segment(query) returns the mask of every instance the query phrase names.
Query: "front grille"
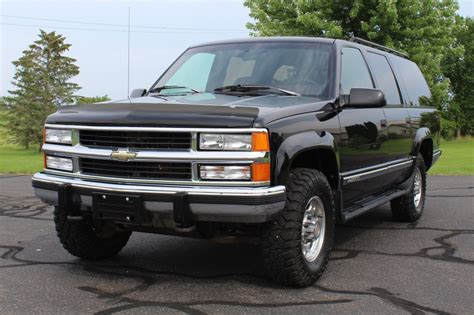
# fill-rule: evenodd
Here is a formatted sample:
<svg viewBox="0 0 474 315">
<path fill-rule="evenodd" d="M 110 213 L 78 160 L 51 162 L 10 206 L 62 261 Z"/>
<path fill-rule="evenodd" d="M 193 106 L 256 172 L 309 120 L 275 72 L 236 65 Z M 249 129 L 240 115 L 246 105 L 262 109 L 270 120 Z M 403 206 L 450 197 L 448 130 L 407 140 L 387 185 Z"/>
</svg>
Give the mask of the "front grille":
<svg viewBox="0 0 474 315">
<path fill-rule="evenodd" d="M 113 149 L 124 148 L 148 150 L 187 149 L 191 149 L 191 133 L 181 132 L 159 132 L 137 131 L 117 131 L 95 130 L 80 130 L 79 134 L 80 142 L 83 146 L 94 148 L 104 148 Z"/>
<path fill-rule="evenodd" d="M 191 163 L 156 162 L 124 162 L 109 160 L 92 159 L 86 158 L 81 158 L 79 161 L 82 174 L 104 176 L 140 179 L 173 180 L 189 180 L 192 178 Z"/>
</svg>

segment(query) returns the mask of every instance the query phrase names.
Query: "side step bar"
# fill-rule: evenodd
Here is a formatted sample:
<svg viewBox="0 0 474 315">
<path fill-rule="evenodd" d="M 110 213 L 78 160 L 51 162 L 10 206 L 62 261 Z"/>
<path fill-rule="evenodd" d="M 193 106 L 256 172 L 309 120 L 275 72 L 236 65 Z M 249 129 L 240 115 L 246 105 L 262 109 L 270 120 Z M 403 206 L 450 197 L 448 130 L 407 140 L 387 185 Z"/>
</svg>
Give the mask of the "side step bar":
<svg viewBox="0 0 474 315">
<path fill-rule="evenodd" d="M 370 210 L 390 201 L 391 200 L 407 193 L 411 190 L 409 189 L 398 189 L 394 190 L 388 191 L 380 195 L 367 198 L 363 200 L 356 202 L 355 205 L 343 210 L 342 217 L 344 223 Z"/>
</svg>

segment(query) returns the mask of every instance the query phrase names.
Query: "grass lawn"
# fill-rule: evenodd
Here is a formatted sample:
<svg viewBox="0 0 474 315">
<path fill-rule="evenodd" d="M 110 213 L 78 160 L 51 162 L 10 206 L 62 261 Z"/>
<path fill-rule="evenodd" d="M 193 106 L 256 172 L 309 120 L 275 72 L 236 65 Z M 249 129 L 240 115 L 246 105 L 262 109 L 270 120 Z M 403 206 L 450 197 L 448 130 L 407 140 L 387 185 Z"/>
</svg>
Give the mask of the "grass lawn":
<svg viewBox="0 0 474 315">
<path fill-rule="evenodd" d="M 466 138 L 464 139 L 449 141 L 442 141 L 440 148 L 444 151 L 439 160 L 429 172 L 431 174 L 454 175 L 474 175 L 474 138 Z M 42 154 L 36 149 L 25 150 L 13 145 L 3 144 L 0 143 L 0 174 L 31 174 L 43 169 L 43 165 Z"/>
<path fill-rule="evenodd" d="M 34 149 L 26 150 L 13 145 L 0 145 L 0 174 L 31 174 L 38 171 L 43 169 L 43 162 L 42 153 L 38 152 L 38 149 Z"/>
<path fill-rule="evenodd" d="M 442 141 L 440 145 L 441 150 L 443 151 L 441 156 L 438 161 L 429 172 L 431 174 L 454 175 L 474 175 L 474 138 L 465 138 L 463 139 L 448 141 Z"/>
<path fill-rule="evenodd" d="M 31 174 L 43 169 L 43 160 L 42 153 L 39 152 L 37 148 L 28 150 L 20 148 L 19 146 L 13 145 L 8 143 L 7 130 L 5 126 L 6 122 L 3 112 L 0 107 L 0 174 Z"/>
</svg>

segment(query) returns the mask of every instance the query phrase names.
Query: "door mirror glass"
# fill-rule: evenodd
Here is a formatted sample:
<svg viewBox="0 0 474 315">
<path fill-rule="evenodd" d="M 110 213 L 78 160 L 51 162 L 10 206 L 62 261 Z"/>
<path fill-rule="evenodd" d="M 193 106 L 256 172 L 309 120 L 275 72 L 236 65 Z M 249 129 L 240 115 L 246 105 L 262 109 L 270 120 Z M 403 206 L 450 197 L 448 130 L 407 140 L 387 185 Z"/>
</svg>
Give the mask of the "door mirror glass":
<svg viewBox="0 0 474 315">
<path fill-rule="evenodd" d="M 350 91 L 348 104 L 347 102 L 346 107 L 355 107 L 366 108 L 381 107 L 386 106 L 386 100 L 383 91 L 377 89 L 357 88 L 352 88 Z"/>
<path fill-rule="evenodd" d="M 136 98 L 141 97 L 146 93 L 146 89 L 135 89 L 131 92 L 130 97 L 131 98 Z"/>
</svg>

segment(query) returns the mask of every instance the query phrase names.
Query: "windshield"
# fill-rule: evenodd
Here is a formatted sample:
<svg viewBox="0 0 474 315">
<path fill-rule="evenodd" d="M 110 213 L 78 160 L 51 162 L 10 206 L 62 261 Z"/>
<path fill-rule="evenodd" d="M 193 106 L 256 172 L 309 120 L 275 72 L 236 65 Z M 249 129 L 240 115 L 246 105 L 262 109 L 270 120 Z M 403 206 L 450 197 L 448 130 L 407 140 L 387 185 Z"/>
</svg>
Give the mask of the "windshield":
<svg viewBox="0 0 474 315">
<path fill-rule="evenodd" d="M 185 87 L 196 91 L 214 93 L 216 88 L 239 85 L 265 86 L 277 88 L 297 93 L 301 95 L 315 97 L 328 100 L 330 92 L 330 68 L 332 49 L 331 44 L 317 43 L 283 42 L 256 42 L 249 43 L 221 44 L 192 48 L 185 52 L 155 84 L 153 88 L 168 86 L 176 86 Z M 177 89 L 161 89 L 160 95 L 177 94 Z"/>
</svg>

